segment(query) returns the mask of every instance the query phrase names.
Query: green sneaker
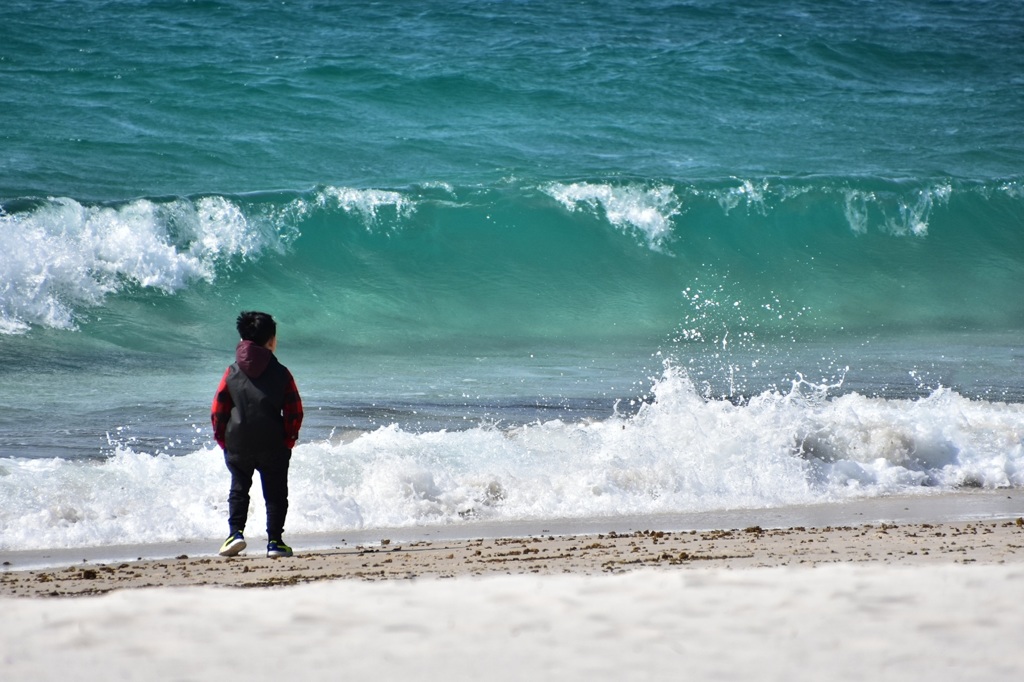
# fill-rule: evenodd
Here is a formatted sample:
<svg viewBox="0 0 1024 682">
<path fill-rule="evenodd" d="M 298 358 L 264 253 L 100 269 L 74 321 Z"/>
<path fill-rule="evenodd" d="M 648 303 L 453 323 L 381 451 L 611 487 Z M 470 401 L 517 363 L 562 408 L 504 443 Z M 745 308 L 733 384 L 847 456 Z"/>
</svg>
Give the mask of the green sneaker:
<svg viewBox="0 0 1024 682">
<path fill-rule="evenodd" d="M 293 555 L 292 548 L 284 543 L 282 540 L 273 540 L 268 543 L 267 550 L 267 558 L 290 557 Z"/>
<path fill-rule="evenodd" d="M 222 545 L 219 551 L 219 556 L 231 557 L 236 555 L 247 547 L 242 531 L 236 531 L 229 535 Z"/>
</svg>

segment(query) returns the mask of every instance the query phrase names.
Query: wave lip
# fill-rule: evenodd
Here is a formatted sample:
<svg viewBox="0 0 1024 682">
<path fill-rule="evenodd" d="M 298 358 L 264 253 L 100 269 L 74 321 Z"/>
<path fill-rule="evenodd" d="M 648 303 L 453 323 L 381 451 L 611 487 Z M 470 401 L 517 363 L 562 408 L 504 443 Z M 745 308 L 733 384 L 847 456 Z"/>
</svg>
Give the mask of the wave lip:
<svg viewBox="0 0 1024 682">
<path fill-rule="evenodd" d="M 362 216 L 368 222 L 376 221 L 382 208 L 393 208 L 398 219 L 408 219 L 416 212 L 416 202 L 400 192 L 388 190 L 372 189 L 362 189 L 328 186 L 317 192 L 316 201 L 319 206 L 324 207 L 335 205 L 348 213 L 356 213 Z"/>
<path fill-rule="evenodd" d="M 613 226 L 624 231 L 633 231 L 641 236 L 652 250 L 662 251 L 666 242 L 671 240 L 673 233 L 672 219 L 680 213 L 680 202 L 672 186 L 666 185 L 645 186 L 631 185 L 615 185 L 603 183 L 577 182 L 569 184 L 552 183 L 541 189 L 570 211 L 587 210 L 602 214 Z"/>
<path fill-rule="evenodd" d="M 50 198 L 29 212 L 0 213 L 0 271 L 5 282 L 0 307 L 0 332 L 13 333 L 26 331 L 33 325 L 65 329 L 74 328 L 77 309 L 101 305 L 107 295 L 141 286 L 172 295 L 198 281 L 214 282 L 218 267 L 226 263 L 256 259 L 267 249 L 281 250 L 286 240 L 269 224 L 263 224 L 244 213 L 236 203 L 222 196 L 208 196 L 195 199 L 179 199 L 163 202 L 143 198 L 115 206 L 85 205 L 69 198 Z"/>
<path fill-rule="evenodd" d="M 455 187 L 440 182 L 396 189 L 322 186 L 303 191 L 167 199 L 143 198 L 121 203 L 87 205 L 70 198 L 36 199 L 0 211 L 0 334 L 22 334 L 34 328 L 75 329 L 88 311 L 148 292 L 200 305 L 192 285 L 217 283 L 236 294 L 261 285 L 283 297 L 319 298 L 341 318 L 364 315 L 368 325 L 380 324 L 378 300 L 395 312 L 392 321 L 413 320 L 403 331 L 424 327 L 412 293 L 430 291 L 438 311 L 467 311 L 456 319 L 436 317 L 441 327 L 451 321 L 470 328 L 489 310 L 504 306 L 544 326 L 567 309 L 592 309 L 591 319 L 615 309 L 633 318 L 611 320 L 625 327 L 649 326 L 670 333 L 686 290 L 726 282 L 748 299 L 767 288 L 791 307 L 812 311 L 802 322 L 833 329 L 841 315 L 851 326 L 876 319 L 892 326 L 923 319 L 970 326 L 976 318 L 993 325 L 1014 319 L 1017 298 L 1000 296 L 1019 280 L 1021 183 L 1015 179 L 980 185 L 940 178 L 909 180 L 846 177 L 779 178 L 692 182 L 648 180 L 578 180 L 543 184 L 514 180 L 492 187 Z M 473 273 L 478 299 L 470 301 L 461 273 Z M 542 292 L 551 309 L 539 309 L 526 292 Z M 893 277 L 909 285 L 891 297 Z M 1004 300 L 1002 306 L 978 306 L 975 301 Z M 952 280 L 958 280 L 959 295 L 946 294 Z"/>
</svg>

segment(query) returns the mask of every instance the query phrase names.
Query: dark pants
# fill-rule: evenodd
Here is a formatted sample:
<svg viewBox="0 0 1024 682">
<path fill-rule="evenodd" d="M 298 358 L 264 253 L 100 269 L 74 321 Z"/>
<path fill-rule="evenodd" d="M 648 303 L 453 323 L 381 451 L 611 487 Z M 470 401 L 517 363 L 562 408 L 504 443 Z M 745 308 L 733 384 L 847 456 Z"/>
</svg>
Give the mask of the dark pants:
<svg viewBox="0 0 1024 682">
<path fill-rule="evenodd" d="M 229 506 L 229 523 L 231 532 L 243 531 L 246 524 L 250 499 L 249 492 L 252 484 L 253 472 L 259 470 L 267 514 L 267 534 L 269 540 L 281 540 L 288 507 L 288 471 L 291 453 L 287 451 L 272 454 L 244 455 L 225 451 L 225 462 L 231 474 L 231 485 L 228 498 Z"/>
</svg>

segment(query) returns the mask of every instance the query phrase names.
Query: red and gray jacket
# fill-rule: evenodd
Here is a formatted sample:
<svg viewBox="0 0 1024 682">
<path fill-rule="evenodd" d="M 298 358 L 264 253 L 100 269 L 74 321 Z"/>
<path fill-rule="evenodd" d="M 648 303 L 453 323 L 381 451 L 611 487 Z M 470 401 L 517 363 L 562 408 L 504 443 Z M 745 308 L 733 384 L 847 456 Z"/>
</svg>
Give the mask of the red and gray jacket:
<svg viewBox="0 0 1024 682">
<path fill-rule="evenodd" d="M 249 341 L 241 341 L 236 348 L 236 362 L 227 368 L 218 387 L 210 410 L 215 439 L 222 449 L 235 453 L 271 453 L 291 450 L 297 440 L 303 417 L 302 404 L 294 379 L 288 369 L 278 361 L 270 350 Z"/>
</svg>

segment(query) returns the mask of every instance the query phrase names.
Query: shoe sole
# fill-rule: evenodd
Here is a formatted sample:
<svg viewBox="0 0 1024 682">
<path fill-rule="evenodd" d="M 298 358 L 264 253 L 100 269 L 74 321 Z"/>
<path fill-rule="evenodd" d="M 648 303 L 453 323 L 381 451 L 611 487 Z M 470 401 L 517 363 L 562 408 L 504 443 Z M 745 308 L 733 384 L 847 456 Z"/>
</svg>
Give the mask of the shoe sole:
<svg viewBox="0 0 1024 682">
<path fill-rule="evenodd" d="M 267 555 L 268 558 L 277 558 L 290 557 L 294 554 L 290 552 L 268 552 Z"/>
<path fill-rule="evenodd" d="M 247 545 L 244 540 L 237 540 L 226 546 L 221 548 L 218 555 L 225 557 L 231 557 L 235 556 L 245 549 Z"/>
</svg>

